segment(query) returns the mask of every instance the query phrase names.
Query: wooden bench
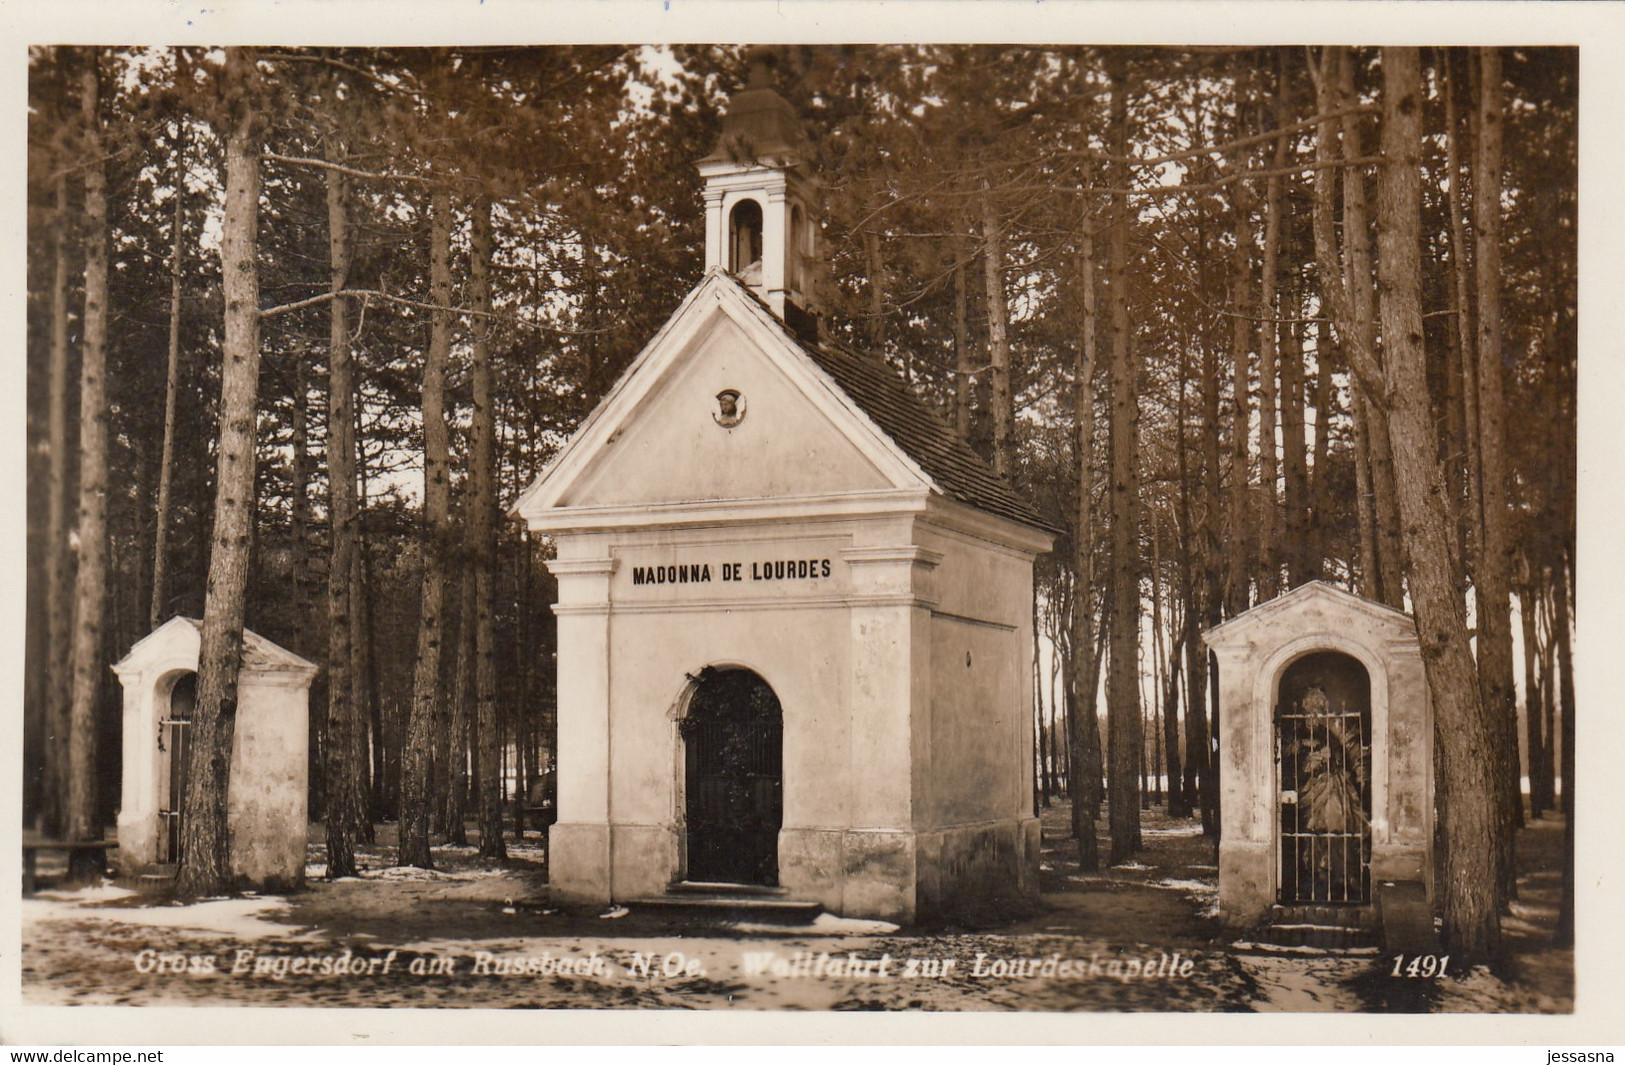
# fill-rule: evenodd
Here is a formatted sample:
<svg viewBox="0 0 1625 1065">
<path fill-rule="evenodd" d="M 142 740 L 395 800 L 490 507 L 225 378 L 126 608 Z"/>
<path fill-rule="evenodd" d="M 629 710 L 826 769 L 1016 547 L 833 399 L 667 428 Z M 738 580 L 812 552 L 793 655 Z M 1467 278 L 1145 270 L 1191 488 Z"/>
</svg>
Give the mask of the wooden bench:
<svg viewBox="0 0 1625 1065">
<path fill-rule="evenodd" d="M 23 841 L 23 872 L 22 893 L 24 898 L 33 896 L 37 888 L 37 857 L 40 852 L 60 852 L 68 855 L 70 874 L 74 865 L 76 857 L 81 856 L 84 861 L 95 861 L 97 869 L 104 872 L 107 867 L 107 852 L 118 847 L 117 841 L 105 840 L 62 841 L 26 834 Z"/>
</svg>

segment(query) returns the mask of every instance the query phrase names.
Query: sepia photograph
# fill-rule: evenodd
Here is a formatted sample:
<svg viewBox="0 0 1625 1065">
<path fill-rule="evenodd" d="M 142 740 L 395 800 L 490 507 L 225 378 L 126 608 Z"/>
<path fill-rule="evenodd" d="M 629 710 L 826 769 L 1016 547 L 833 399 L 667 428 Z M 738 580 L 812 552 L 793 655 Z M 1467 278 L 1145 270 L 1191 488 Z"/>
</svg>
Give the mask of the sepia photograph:
<svg viewBox="0 0 1625 1065">
<path fill-rule="evenodd" d="M 1588 44 L 1575 33 L 1405 38 L 1285 35 L 1262 19 L 1222 35 L 1041 33 L 985 44 L 928 21 L 884 44 L 857 18 L 745 36 L 654 22 L 549 32 L 543 4 L 472 43 L 393 43 L 384 6 L 345 4 L 361 33 L 244 32 L 166 4 L 172 20 L 118 42 L 60 27 L 13 48 L 27 150 L 15 163 L 19 436 L 13 769 L 21 780 L 17 974 L 22 1007 L 429 1008 L 421 1041 L 480 1041 L 460 1009 L 589 1011 L 603 1033 L 625 1012 L 1508 1015 L 1565 1018 L 1615 992 L 1576 969 L 1576 942 L 1615 934 L 1577 905 L 1576 793 L 1611 789 L 1605 765 L 1577 785 L 1576 735 L 1618 749 L 1605 692 L 1578 683 L 1581 72 Z M 299 1041 L 253 1010 L 250 1027 L 173 1028 L 161 1042 Z M 47 1008 L 29 1041 L 100 1042 L 99 1029 Z"/>
</svg>

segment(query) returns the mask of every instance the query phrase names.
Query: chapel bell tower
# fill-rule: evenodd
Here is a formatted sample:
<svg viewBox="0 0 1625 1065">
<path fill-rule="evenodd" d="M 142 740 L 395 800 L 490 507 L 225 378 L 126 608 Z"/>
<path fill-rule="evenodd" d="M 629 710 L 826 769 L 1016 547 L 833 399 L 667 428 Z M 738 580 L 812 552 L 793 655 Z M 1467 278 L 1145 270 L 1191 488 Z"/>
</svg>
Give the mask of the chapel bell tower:
<svg viewBox="0 0 1625 1065">
<path fill-rule="evenodd" d="M 748 85 L 730 99 L 716 148 L 697 164 L 705 183 L 706 225 L 706 269 L 719 268 L 738 278 L 796 332 L 804 334 L 815 328 L 817 308 L 813 294 L 817 259 L 817 185 L 810 173 L 811 150 L 792 106 L 775 90 L 772 68 L 776 58 L 768 49 L 753 52 Z"/>
</svg>

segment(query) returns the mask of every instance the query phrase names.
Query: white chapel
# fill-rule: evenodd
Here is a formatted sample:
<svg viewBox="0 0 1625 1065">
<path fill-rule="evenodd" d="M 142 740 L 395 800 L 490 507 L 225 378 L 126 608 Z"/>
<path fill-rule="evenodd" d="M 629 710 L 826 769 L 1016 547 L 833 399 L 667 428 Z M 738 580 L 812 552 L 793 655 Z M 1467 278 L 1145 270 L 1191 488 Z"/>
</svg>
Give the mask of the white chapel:
<svg viewBox="0 0 1625 1065">
<path fill-rule="evenodd" d="M 558 821 L 550 830 L 550 874 L 555 900 L 584 903 L 756 894 L 815 903 L 836 914 L 914 921 L 997 897 L 1036 895 L 1040 830 L 1033 811 L 1032 563 L 1052 546 L 1053 531 L 875 355 L 850 352 L 818 337 L 818 190 L 797 118 L 759 62 L 748 87 L 732 98 L 717 148 L 698 164 L 705 183 L 707 272 L 514 509 L 532 530 L 554 539 L 558 585 Z"/>
</svg>

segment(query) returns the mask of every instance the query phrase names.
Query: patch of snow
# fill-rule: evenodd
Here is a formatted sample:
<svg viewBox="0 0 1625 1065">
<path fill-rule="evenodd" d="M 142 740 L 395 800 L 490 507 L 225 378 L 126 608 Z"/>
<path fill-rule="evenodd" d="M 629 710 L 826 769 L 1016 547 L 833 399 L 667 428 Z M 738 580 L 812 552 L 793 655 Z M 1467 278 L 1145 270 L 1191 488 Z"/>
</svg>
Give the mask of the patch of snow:
<svg viewBox="0 0 1625 1065">
<path fill-rule="evenodd" d="M 833 914 L 822 913 L 812 923 L 812 929 L 816 932 L 826 934 L 856 935 L 869 934 L 889 934 L 897 932 L 899 926 L 883 921 L 841 917 Z"/>
<path fill-rule="evenodd" d="M 618 905 L 598 915 L 600 919 L 617 919 L 626 916 L 630 911 L 627 907 Z"/>
<path fill-rule="evenodd" d="M 32 921 L 82 921 L 86 919 L 138 926 L 185 929 L 246 940 L 270 937 L 295 937 L 301 933 L 300 927 L 276 923 L 271 918 L 281 916 L 291 909 L 291 904 L 281 898 L 217 898 L 192 903 L 161 906 L 105 906 L 37 897 L 24 903 L 24 917 Z"/>
<path fill-rule="evenodd" d="M 1135 862 L 1120 863 L 1110 867 L 1115 870 L 1134 871 L 1146 871 L 1151 869 L 1150 866 Z"/>
<path fill-rule="evenodd" d="M 307 863 L 305 870 L 305 877 L 307 880 L 324 879 L 327 877 L 328 867 L 324 861 L 319 863 Z"/>
<path fill-rule="evenodd" d="M 506 846 L 506 853 L 509 859 L 519 859 L 538 862 L 545 860 L 547 849 L 545 843 L 521 843 L 509 842 Z"/>
<path fill-rule="evenodd" d="M 1209 919 L 1219 916 L 1218 891 L 1216 883 L 1207 881 L 1165 878 L 1161 880 L 1149 882 L 1151 887 L 1182 891 L 1190 901 L 1201 904 L 1197 914 L 1198 918 Z"/>
<path fill-rule="evenodd" d="M 1207 881 L 1172 879 L 1163 879 L 1150 882 L 1149 886 L 1153 887 L 1184 891 L 1205 898 L 1209 896 L 1216 896 L 1218 889 L 1216 884 Z"/>
<path fill-rule="evenodd" d="M 100 884 L 68 890 L 50 890 L 37 892 L 34 898 L 52 901 L 75 903 L 83 905 L 94 905 L 136 896 L 137 892 L 111 884 Z"/>
<path fill-rule="evenodd" d="M 778 924 L 744 921 L 728 922 L 726 926 L 733 931 L 754 935 L 780 935 L 807 936 L 811 935 L 842 936 L 867 936 L 892 934 L 898 931 L 899 926 L 883 921 L 848 918 L 822 912 L 809 924 Z"/>
<path fill-rule="evenodd" d="M 1202 834 L 1202 827 L 1200 823 L 1186 825 L 1174 825 L 1166 827 L 1141 827 L 1141 836 L 1184 837 L 1196 836 Z"/>
<path fill-rule="evenodd" d="M 1558 912 L 1558 907 L 1554 905 L 1546 905 L 1529 903 L 1513 899 L 1509 904 L 1510 912 L 1517 917 L 1528 919 L 1548 918 L 1555 917 Z"/>
<path fill-rule="evenodd" d="M 1354 955 L 1375 955 L 1381 952 L 1378 947 L 1367 947 L 1347 948 L 1336 950 L 1311 946 L 1294 946 L 1247 941 L 1243 940 L 1231 943 L 1232 951 L 1264 952 L 1274 954 L 1286 954 L 1324 957 Z"/>
<path fill-rule="evenodd" d="M 415 882 L 464 881 L 481 879 L 500 873 L 498 869 L 475 869 L 456 872 L 397 865 L 362 872 L 362 879 L 371 880 L 402 881 Z"/>
</svg>

